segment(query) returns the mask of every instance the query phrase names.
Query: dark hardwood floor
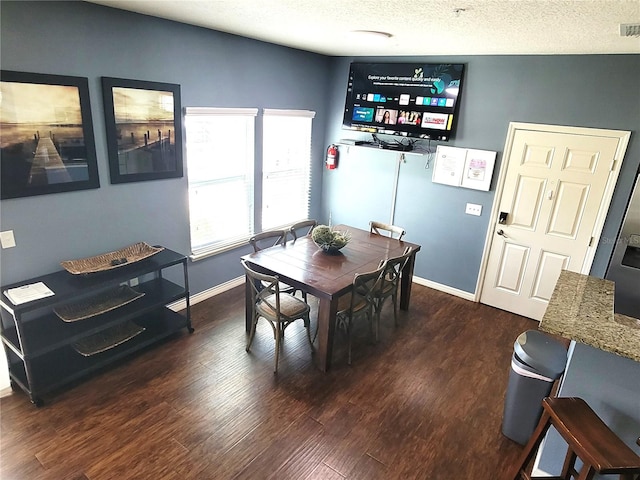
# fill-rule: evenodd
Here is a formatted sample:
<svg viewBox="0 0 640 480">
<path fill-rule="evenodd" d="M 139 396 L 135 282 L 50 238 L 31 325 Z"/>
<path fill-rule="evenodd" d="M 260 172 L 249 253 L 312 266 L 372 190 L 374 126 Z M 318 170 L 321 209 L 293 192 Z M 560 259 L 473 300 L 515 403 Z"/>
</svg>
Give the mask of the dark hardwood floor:
<svg viewBox="0 0 640 480">
<path fill-rule="evenodd" d="M 195 334 L 186 332 L 45 400 L 43 408 L 36 408 L 21 391 L 1 399 L 0 476 L 3 480 L 247 479 L 368 480 L 376 479 L 481 480 L 501 479 L 523 448 L 501 435 L 501 418 L 513 344 L 520 332 L 538 327 L 534 321 L 414 284 L 410 312 L 400 312 L 400 325 L 396 330 L 390 303 L 384 308 L 380 343 L 371 345 L 365 325 L 355 330 L 352 367 L 347 366 L 344 335 L 336 336 L 332 371 L 323 374 L 314 367 L 302 322 L 287 329 L 277 377 L 273 373 L 273 339 L 269 325 L 261 320 L 251 354 L 244 352 L 244 287 L 239 287 L 191 307 Z"/>
</svg>

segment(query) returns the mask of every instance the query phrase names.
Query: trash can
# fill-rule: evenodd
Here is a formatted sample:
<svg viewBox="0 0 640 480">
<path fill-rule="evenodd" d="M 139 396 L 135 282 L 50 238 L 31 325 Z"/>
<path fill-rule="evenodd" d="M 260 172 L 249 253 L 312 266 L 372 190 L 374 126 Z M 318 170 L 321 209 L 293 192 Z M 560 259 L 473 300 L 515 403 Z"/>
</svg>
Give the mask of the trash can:
<svg viewBox="0 0 640 480">
<path fill-rule="evenodd" d="M 529 330 L 519 335 L 514 344 L 514 349 L 504 407 L 502 430 L 504 435 L 522 445 L 526 444 L 536 427 L 542 414 L 542 399 L 548 396 L 552 388 L 554 381 L 560 377 L 564 371 L 567 360 L 567 350 L 564 344 L 538 330 Z"/>
</svg>

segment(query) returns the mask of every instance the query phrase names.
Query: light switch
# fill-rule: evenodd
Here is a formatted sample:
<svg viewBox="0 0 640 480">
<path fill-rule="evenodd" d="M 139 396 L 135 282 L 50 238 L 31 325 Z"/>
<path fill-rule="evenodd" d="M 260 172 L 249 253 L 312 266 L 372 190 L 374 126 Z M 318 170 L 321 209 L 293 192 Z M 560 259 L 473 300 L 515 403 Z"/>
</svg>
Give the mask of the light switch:
<svg viewBox="0 0 640 480">
<path fill-rule="evenodd" d="M 2 249 L 14 247 L 16 246 L 13 230 L 10 230 L 6 231 L 0 232 L 0 242 Z"/>
<path fill-rule="evenodd" d="M 481 215 L 482 209 L 482 205 L 477 204 L 467 203 L 465 213 L 470 215 L 479 216 Z"/>
</svg>

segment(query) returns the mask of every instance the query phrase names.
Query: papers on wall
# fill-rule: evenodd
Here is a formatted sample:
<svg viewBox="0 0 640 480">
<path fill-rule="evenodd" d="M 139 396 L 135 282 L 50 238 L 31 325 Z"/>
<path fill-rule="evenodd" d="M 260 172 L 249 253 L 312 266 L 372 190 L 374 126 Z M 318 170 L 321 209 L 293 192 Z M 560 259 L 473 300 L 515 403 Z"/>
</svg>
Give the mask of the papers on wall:
<svg viewBox="0 0 640 480">
<path fill-rule="evenodd" d="M 54 292 L 49 289 L 43 282 L 37 282 L 37 283 L 25 285 L 15 288 L 9 289 L 4 292 L 7 297 L 14 305 L 18 305 L 54 295 Z"/>
<path fill-rule="evenodd" d="M 462 187 L 488 191 L 490 188 L 496 156 L 496 152 L 472 149 L 468 149 L 466 154 L 465 167 L 461 184 Z"/>
<path fill-rule="evenodd" d="M 454 147 L 438 146 L 436 152 L 436 159 L 434 167 L 432 181 L 438 183 L 455 186 L 460 186 L 461 179 L 463 174 L 466 155 L 466 149 L 463 149 Z"/>
<path fill-rule="evenodd" d="M 490 151 L 460 148 L 456 147 L 438 146 L 436 150 L 436 157 L 432 179 L 433 183 L 439 183 L 454 186 L 489 191 L 496 157 L 496 152 Z"/>
</svg>

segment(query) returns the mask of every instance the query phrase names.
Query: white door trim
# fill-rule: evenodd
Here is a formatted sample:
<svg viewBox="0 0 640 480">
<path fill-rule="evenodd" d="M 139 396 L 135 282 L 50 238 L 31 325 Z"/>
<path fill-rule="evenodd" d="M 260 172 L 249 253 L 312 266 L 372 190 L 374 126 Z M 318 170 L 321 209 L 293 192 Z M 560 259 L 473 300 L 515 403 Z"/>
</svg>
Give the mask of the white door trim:
<svg viewBox="0 0 640 480">
<path fill-rule="evenodd" d="M 497 222 L 507 169 L 514 137 L 518 130 L 543 131 L 545 132 L 608 137 L 619 138 L 618 146 L 604 193 L 606 204 L 601 204 L 607 208 L 600 208 L 594 227 L 593 235 L 594 239 L 589 248 L 582 267 L 581 273 L 588 274 L 594 258 L 610 205 L 621 167 L 631 134 L 629 131 L 541 124 L 517 122 L 510 122 L 501 159 L 500 168 L 488 226 L 486 234 L 482 258 L 474 295 L 474 301 L 479 302 L 485 278 L 491 243 L 494 233 L 494 227 Z"/>
</svg>

